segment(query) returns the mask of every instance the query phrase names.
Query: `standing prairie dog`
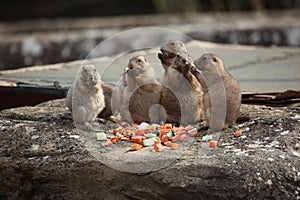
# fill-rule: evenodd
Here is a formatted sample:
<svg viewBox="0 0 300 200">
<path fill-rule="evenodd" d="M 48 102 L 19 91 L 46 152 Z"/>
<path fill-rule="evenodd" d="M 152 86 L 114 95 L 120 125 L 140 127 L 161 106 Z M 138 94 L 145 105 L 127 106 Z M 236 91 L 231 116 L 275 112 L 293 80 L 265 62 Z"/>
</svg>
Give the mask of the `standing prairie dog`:
<svg viewBox="0 0 300 200">
<path fill-rule="evenodd" d="M 241 104 L 241 92 L 240 87 L 238 83 L 225 69 L 223 61 L 217 55 L 210 53 L 206 53 L 196 60 L 195 59 L 194 63 L 196 67 L 191 66 L 191 70 L 201 84 L 204 92 L 203 96 L 203 100 L 205 109 L 205 116 L 207 124 L 213 129 L 220 130 L 229 126 L 235 123 L 238 116 L 239 111 Z"/>
<path fill-rule="evenodd" d="M 153 110 L 151 111 L 155 106 L 153 106 L 160 103 L 162 86 L 160 84 L 156 79 L 154 70 L 144 55 L 138 55 L 131 58 L 128 64 L 128 68 L 126 72 L 126 83 L 123 94 L 123 98 L 121 108 L 121 119 L 127 121 L 132 122 L 156 122 L 156 123 L 160 121 L 160 113 L 158 109 L 157 111 Z M 150 111 L 154 114 L 152 117 Z"/>
<path fill-rule="evenodd" d="M 83 65 L 78 71 L 74 81 L 73 85 L 69 88 L 65 104 L 72 112 L 72 116 L 76 126 L 79 128 L 85 129 L 89 131 L 93 129 L 90 123 L 94 121 L 99 113 L 103 110 L 105 106 L 105 102 L 104 98 L 103 91 L 101 84 L 100 76 L 96 69 L 93 65 Z"/>
<path fill-rule="evenodd" d="M 175 123 L 180 124 L 187 124 L 196 123 L 200 121 L 200 119 L 204 119 L 202 97 L 202 89 L 200 84 L 194 76 L 189 70 L 187 64 L 192 65 L 192 60 L 189 56 L 186 48 L 183 42 L 176 40 L 170 40 L 160 48 L 162 53 L 157 54 L 165 70 L 164 76 L 161 82 L 163 86 L 162 94 L 161 105 L 165 108 L 167 116 L 167 122 Z M 184 63 L 180 62 L 184 60 Z"/>
</svg>

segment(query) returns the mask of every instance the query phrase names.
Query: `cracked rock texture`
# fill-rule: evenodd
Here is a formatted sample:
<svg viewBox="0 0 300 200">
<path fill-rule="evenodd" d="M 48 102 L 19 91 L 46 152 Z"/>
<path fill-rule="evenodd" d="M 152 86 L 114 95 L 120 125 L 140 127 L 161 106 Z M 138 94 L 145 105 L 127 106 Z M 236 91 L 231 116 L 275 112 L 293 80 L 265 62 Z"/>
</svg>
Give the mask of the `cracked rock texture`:
<svg viewBox="0 0 300 200">
<path fill-rule="evenodd" d="M 180 155 L 174 153 L 175 159 L 170 164 L 156 170 L 140 173 L 122 172 L 122 166 L 107 167 L 92 150 L 98 149 L 101 155 L 111 155 L 112 160 L 128 155 L 128 159 L 124 161 L 124 166 L 132 160 L 139 164 L 134 158 L 145 156 L 143 161 L 146 166 L 149 162 L 147 155 L 154 155 L 152 162 L 160 162 L 159 158 L 168 152 L 155 152 L 147 149 L 135 152 L 126 152 L 130 142 L 119 142 L 110 147 L 102 147 L 97 139 L 87 142 L 85 134 L 75 129 L 69 115 L 63 106 L 63 100 L 56 100 L 33 107 L 25 107 L 6 110 L 0 112 L 0 199 L 300 199 L 300 112 L 299 108 L 279 108 L 250 105 L 242 105 L 241 114 L 250 114 L 251 120 L 224 130 L 221 135 L 216 149 L 209 149 L 205 143 L 194 141 L 187 146 L 181 146 Z M 108 132 L 117 125 L 108 121 L 99 125 Z M 243 134 L 240 138 L 234 136 L 235 130 L 241 130 Z M 172 151 L 168 155 L 168 159 L 172 158 Z M 205 134 L 205 130 L 201 134 Z"/>
</svg>

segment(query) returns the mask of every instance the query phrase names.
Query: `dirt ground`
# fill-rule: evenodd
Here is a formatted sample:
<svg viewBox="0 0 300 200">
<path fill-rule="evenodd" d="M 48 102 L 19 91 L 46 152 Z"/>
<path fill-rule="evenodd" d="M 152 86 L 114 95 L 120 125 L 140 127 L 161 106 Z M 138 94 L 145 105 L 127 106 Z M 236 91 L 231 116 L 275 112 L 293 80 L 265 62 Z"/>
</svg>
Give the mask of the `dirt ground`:
<svg viewBox="0 0 300 200">
<path fill-rule="evenodd" d="M 273 107 L 250 105 L 242 105 L 241 114 L 251 115 L 250 120 L 227 129 L 222 132 L 218 142 L 218 147 L 214 149 L 208 147 L 207 143 L 197 141 L 198 138 L 190 138 L 189 142 L 180 145 L 180 150 L 176 151 L 166 150 L 162 152 L 156 152 L 150 147 L 134 152 L 127 152 L 131 142 L 120 142 L 108 147 L 103 147 L 101 142 L 96 140 L 95 135 L 76 130 L 69 115 L 63 105 L 63 99 L 44 103 L 34 107 L 24 107 L 0 111 L 0 173 L 1 177 L 0 194 L 0 199 L 230 199 L 300 199 L 300 108 Z M 99 124 L 109 135 L 117 125 L 110 121 Z M 240 137 L 233 136 L 238 129 L 244 134 Z M 199 135 L 204 135 L 207 131 L 202 131 Z"/>
</svg>

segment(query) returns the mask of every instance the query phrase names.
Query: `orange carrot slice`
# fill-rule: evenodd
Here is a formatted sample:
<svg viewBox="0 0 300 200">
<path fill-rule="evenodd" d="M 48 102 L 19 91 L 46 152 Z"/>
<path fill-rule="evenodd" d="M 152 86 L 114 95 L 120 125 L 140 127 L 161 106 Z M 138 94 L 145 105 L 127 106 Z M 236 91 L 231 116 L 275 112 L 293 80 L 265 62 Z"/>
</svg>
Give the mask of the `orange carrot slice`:
<svg viewBox="0 0 300 200">
<path fill-rule="evenodd" d="M 235 136 L 238 137 L 240 137 L 242 134 L 242 132 L 238 130 L 238 131 L 235 132 Z"/>
<path fill-rule="evenodd" d="M 178 150 L 179 148 L 179 144 L 175 143 L 171 143 L 171 149 L 174 150 Z"/>
<path fill-rule="evenodd" d="M 121 132 L 122 131 L 122 127 L 119 127 L 115 129 L 112 131 L 115 133 Z"/>
<path fill-rule="evenodd" d="M 217 141 L 210 141 L 209 143 L 209 147 L 212 148 L 216 148 L 217 146 Z"/>
<path fill-rule="evenodd" d="M 189 132 L 189 136 L 191 137 L 195 137 L 196 136 L 198 132 Z"/>
<path fill-rule="evenodd" d="M 170 123 L 166 123 L 168 124 L 165 124 L 164 128 L 165 126 L 165 129 L 172 129 L 172 124 Z"/>
<path fill-rule="evenodd" d="M 141 136 L 145 134 L 145 131 L 140 129 L 137 129 L 135 132 L 136 135 L 141 135 Z"/>
<path fill-rule="evenodd" d="M 131 141 L 139 144 L 142 144 L 143 140 L 147 138 L 143 136 L 133 136 L 132 138 L 131 136 Z"/>
<path fill-rule="evenodd" d="M 163 146 L 160 144 L 156 144 L 158 145 L 154 145 L 154 150 L 158 152 L 162 152 L 163 150 Z"/>
<path fill-rule="evenodd" d="M 131 147 L 132 152 L 133 151 L 136 151 L 141 149 L 144 147 L 140 144 L 133 144 Z"/>
<path fill-rule="evenodd" d="M 161 138 L 162 142 L 164 143 L 168 141 L 169 140 L 167 135 L 163 135 Z"/>
<path fill-rule="evenodd" d="M 163 143 L 165 144 L 163 145 L 167 146 L 171 146 L 172 142 L 170 141 L 168 141 Z"/>
</svg>

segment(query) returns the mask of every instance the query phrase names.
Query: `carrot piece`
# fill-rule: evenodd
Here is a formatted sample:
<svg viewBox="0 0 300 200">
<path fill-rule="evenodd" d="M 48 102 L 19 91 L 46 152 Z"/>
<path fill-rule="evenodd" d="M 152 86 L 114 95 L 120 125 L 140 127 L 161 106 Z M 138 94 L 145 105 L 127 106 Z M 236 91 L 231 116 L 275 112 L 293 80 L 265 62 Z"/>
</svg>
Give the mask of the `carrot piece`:
<svg viewBox="0 0 300 200">
<path fill-rule="evenodd" d="M 154 145 L 154 150 L 158 152 L 162 152 L 163 150 L 163 146 L 160 144 L 156 144 L 158 145 Z"/>
<path fill-rule="evenodd" d="M 147 138 L 143 136 L 133 136 L 132 138 L 131 136 L 131 141 L 137 143 L 142 144 L 143 140 Z"/>
<path fill-rule="evenodd" d="M 133 144 L 131 147 L 132 152 L 133 151 L 136 151 L 141 149 L 144 147 L 140 144 Z"/>
<path fill-rule="evenodd" d="M 240 137 L 242 134 L 242 132 L 238 130 L 238 131 L 235 132 L 235 136 L 238 137 Z"/>
<path fill-rule="evenodd" d="M 134 123 L 133 122 L 132 127 L 136 127 L 140 124 L 137 123 Z"/>
<path fill-rule="evenodd" d="M 161 141 L 155 140 L 154 142 L 154 146 L 157 145 L 161 144 Z"/>
<path fill-rule="evenodd" d="M 209 147 L 212 148 L 216 148 L 217 146 L 217 141 L 210 141 L 209 143 Z"/>
<path fill-rule="evenodd" d="M 167 134 L 170 130 L 171 129 L 161 129 L 160 131 L 162 135 L 163 135 Z"/>
<path fill-rule="evenodd" d="M 168 124 L 165 124 L 164 128 L 165 126 L 165 129 L 172 129 L 172 124 L 170 123 L 166 123 Z"/>
<path fill-rule="evenodd" d="M 169 140 L 167 135 L 163 135 L 161 138 L 162 142 L 164 143 L 168 141 Z"/>
<path fill-rule="evenodd" d="M 179 140 L 180 138 L 180 136 L 179 135 L 175 135 L 175 136 L 171 138 L 171 142 L 175 142 Z"/>
<path fill-rule="evenodd" d="M 179 148 L 179 144 L 175 143 L 171 143 L 171 149 L 174 150 L 178 150 Z"/>
<path fill-rule="evenodd" d="M 122 131 L 122 127 L 119 127 L 115 129 L 114 128 L 113 133 L 115 133 L 115 134 Z"/>
<path fill-rule="evenodd" d="M 119 141 L 117 140 L 119 140 L 117 136 L 115 136 L 111 139 L 112 143 L 115 143 Z"/>
<path fill-rule="evenodd" d="M 182 134 L 181 136 L 180 134 L 180 141 L 185 142 L 189 141 L 188 140 L 187 135 L 186 134 Z"/>
<path fill-rule="evenodd" d="M 128 132 L 124 132 L 123 135 L 125 137 L 129 137 L 130 135 L 130 133 Z"/>
<path fill-rule="evenodd" d="M 170 141 L 168 141 L 163 143 L 165 144 L 163 145 L 167 146 L 171 146 L 172 142 Z"/>
<path fill-rule="evenodd" d="M 135 132 L 136 135 L 144 135 L 145 133 L 145 131 L 140 129 L 137 129 Z"/>
<path fill-rule="evenodd" d="M 127 137 L 123 137 L 122 136 L 121 141 L 128 141 L 130 139 Z"/>
</svg>

